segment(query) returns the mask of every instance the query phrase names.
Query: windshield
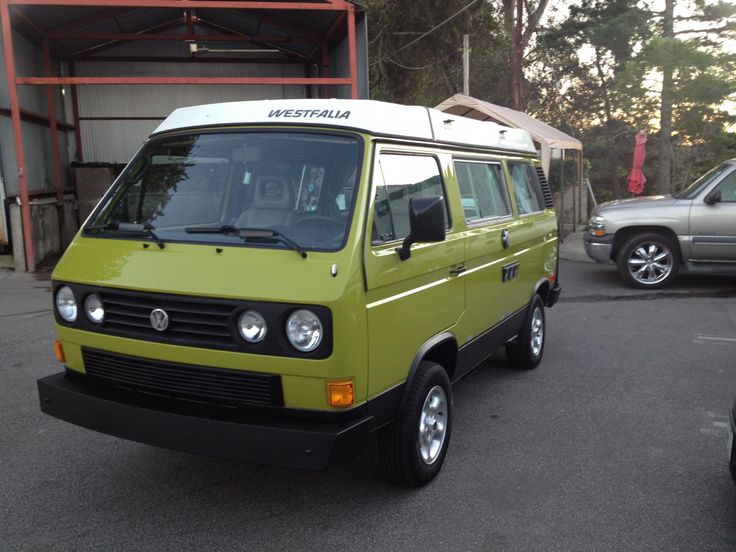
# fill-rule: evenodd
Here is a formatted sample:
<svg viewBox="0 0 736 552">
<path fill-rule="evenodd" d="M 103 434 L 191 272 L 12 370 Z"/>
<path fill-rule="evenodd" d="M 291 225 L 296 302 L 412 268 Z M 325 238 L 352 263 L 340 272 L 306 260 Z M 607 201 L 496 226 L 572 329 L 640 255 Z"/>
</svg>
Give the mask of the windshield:
<svg viewBox="0 0 736 552">
<path fill-rule="evenodd" d="M 687 188 L 680 192 L 672 194 L 674 198 L 681 199 L 693 199 L 699 192 L 705 188 L 712 182 L 720 177 L 724 173 L 730 169 L 732 165 L 727 163 L 723 163 L 707 172 Z"/>
<path fill-rule="evenodd" d="M 311 132 L 285 132 L 250 131 L 193 134 L 159 139 L 148 143 L 122 175 L 109 199 L 84 229 L 87 235 L 122 238 L 155 237 L 162 242 L 181 241 L 253 246 L 333 251 L 343 247 L 349 226 L 359 175 L 363 141 L 354 136 Z M 270 232 L 244 232 L 237 229 L 270 229 Z"/>
</svg>

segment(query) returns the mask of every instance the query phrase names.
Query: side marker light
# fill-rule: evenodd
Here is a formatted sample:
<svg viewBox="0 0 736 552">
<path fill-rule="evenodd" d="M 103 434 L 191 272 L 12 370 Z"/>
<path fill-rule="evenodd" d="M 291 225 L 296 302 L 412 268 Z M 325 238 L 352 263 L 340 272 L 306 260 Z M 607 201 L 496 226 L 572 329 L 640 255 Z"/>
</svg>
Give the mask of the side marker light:
<svg viewBox="0 0 736 552">
<path fill-rule="evenodd" d="M 65 356 L 62 343 L 58 340 L 56 340 L 53 345 L 55 356 L 58 362 L 63 363 L 65 363 Z"/>
<path fill-rule="evenodd" d="M 351 405 L 355 402 L 354 385 L 352 381 L 340 381 L 336 382 L 330 382 L 327 384 L 328 392 L 328 400 L 331 407 L 346 407 Z"/>
</svg>

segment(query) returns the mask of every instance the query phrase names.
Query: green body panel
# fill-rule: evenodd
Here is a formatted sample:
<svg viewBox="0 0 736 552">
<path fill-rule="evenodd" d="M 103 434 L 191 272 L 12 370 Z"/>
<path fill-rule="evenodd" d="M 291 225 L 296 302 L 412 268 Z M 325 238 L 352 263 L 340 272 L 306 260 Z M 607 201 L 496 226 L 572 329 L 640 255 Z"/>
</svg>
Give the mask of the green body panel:
<svg viewBox="0 0 736 552">
<path fill-rule="evenodd" d="M 76 237 L 52 274 L 55 281 L 188 296 L 320 305 L 330 309 L 333 317 L 333 351 L 329 359 L 311 360 L 206 349 L 123 338 L 56 325 L 69 368 L 83 373 L 82 347 L 172 362 L 282 375 L 285 407 L 332 411 L 327 402 L 326 381 L 348 379 L 355 383 L 356 406 L 405 381 L 421 345 L 444 331 L 452 333 L 459 347 L 527 304 L 537 283 L 555 273 L 557 231 L 554 213 L 549 210 L 519 218 L 514 204 L 514 216 L 468 227 L 465 222 L 459 189 L 453 172 L 452 155 L 446 150 L 429 146 L 394 146 L 390 149 L 435 154 L 443 171 L 452 226 L 443 242 L 413 245 L 410 258 L 402 262 L 394 250 L 401 242 L 372 246 L 370 240 L 375 188 L 370 180 L 377 157 L 371 136 L 362 135 L 366 144 L 359 190 L 345 248 L 335 253 L 309 252 L 306 260 L 288 248 L 169 243 L 161 250 L 147 240 Z M 520 263 L 519 275 L 514 281 L 502 282 L 502 266 L 515 261 Z M 505 250 L 501 243 L 501 231 L 510 231 L 511 245 Z M 463 265 L 467 271 L 458 275 L 450 272 Z"/>
<path fill-rule="evenodd" d="M 459 348 L 528 304 L 538 283 L 556 273 L 557 227 L 555 214 L 551 209 L 519 218 L 513 198 L 509 175 L 505 170 L 514 215 L 467 226 L 465 219 L 451 155 L 440 149 L 385 146 L 386 151 L 417 152 L 436 155 L 442 168 L 452 225 L 443 242 L 413 245 L 410 259 L 401 261 L 395 251 L 400 241 L 374 247 L 367 239 L 364 250 L 367 290 L 367 308 L 369 364 L 369 394 L 375 394 L 405 381 L 415 358 L 423 345 L 443 332 L 452 333 Z M 515 279 L 504 282 L 502 278 L 502 266 L 519 261 L 519 274 Z M 507 249 L 502 246 L 501 231 L 509 230 L 510 244 Z M 463 265 L 466 271 L 454 276 L 451 270 Z M 490 159 L 488 156 L 474 156 L 466 154 L 462 158 Z M 380 150 L 379 145 L 373 162 L 375 167 Z M 369 222 L 374 214 L 370 206 Z"/>
</svg>

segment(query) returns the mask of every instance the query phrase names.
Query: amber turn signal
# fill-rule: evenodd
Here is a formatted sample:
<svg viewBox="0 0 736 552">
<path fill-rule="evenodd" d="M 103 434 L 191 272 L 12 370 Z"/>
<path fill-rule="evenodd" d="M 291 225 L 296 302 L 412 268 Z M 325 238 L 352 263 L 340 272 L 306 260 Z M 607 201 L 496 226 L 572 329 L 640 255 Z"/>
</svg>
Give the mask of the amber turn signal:
<svg viewBox="0 0 736 552">
<path fill-rule="evenodd" d="M 56 340 L 53 346 L 56 359 L 61 363 L 65 363 L 65 356 L 62 343 L 58 340 Z"/>
<path fill-rule="evenodd" d="M 592 232 L 593 235 L 597 237 L 601 237 L 605 236 L 606 233 L 605 229 L 593 229 Z"/>
<path fill-rule="evenodd" d="M 354 389 L 354 385 L 352 381 L 339 381 L 337 382 L 330 382 L 327 384 L 328 392 L 328 398 L 330 406 L 335 407 L 346 407 L 352 405 L 355 399 Z"/>
</svg>

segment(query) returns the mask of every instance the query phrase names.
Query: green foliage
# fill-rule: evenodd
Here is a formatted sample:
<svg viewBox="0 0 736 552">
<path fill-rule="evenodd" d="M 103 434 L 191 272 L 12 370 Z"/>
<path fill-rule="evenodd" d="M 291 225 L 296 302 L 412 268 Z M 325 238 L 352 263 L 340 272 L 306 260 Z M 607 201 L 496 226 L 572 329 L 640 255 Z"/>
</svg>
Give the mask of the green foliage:
<svg viewBox="0 0 736 552">
<path fill-rule="evenodd" d="M 655 193 L 659 163 L 662 69 L 672 70 L 672 134 L 669 138 L 673 155 L 672 189 L 682 188 L 711 166 L 727 158 L 736 157 L 736 117 L 724 109 L 726 99 L 736 99 L 736 54 L 729 52 L 727 39 L 736 39 L 736 3 L 676 0 L 674 37 L 664 37 L 664 16 L 655 0 L 574 0 L 536 32 L 525 53 L 524 104 L 528 113 L 584 141 L 585 169 L 599 200 L 627 196 L 627 178 L 631 165 L 636 131 L 647 129 L 649 136 L 644 172 L 648 179 L 646 193 Z M 511 40 L 508 15 L 513 12 L 513 0 L 481 0 L 457 17 L 409 47 L 405 46 L 467 5 L 470 0 L 420 0 L 412 3 L 393 0 L 368 0 L 372 97 L 403 103 L 433 105 L 462 90 L 462 34 L 470 33 L 471 53 L 470 95 L 502 105 L 511 106 Z M 530 14 L 536 2 L 525 2 L 526 14 Z"/>
</svg>

